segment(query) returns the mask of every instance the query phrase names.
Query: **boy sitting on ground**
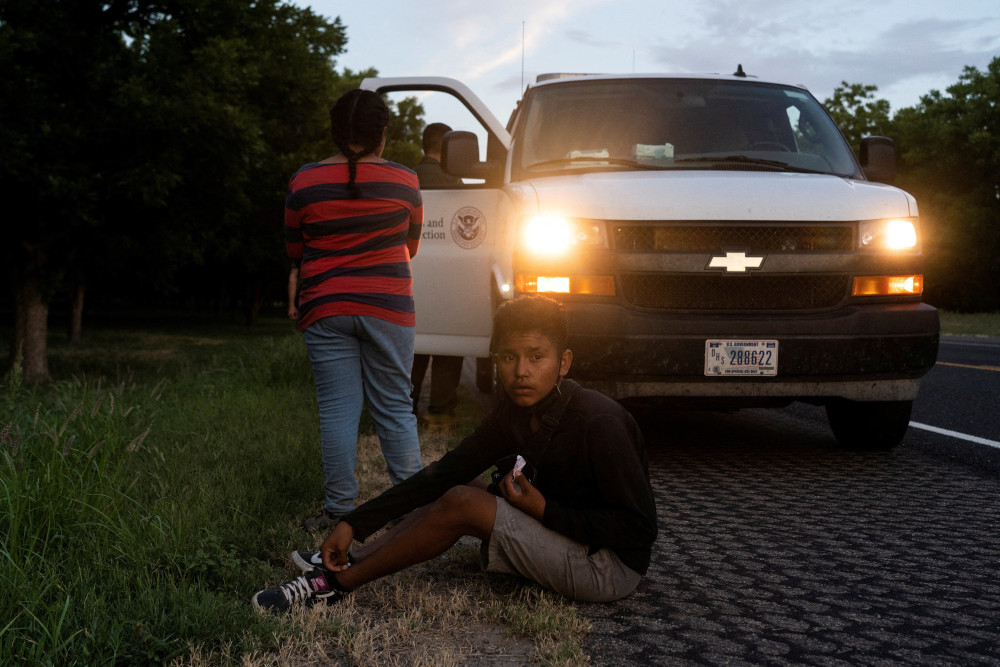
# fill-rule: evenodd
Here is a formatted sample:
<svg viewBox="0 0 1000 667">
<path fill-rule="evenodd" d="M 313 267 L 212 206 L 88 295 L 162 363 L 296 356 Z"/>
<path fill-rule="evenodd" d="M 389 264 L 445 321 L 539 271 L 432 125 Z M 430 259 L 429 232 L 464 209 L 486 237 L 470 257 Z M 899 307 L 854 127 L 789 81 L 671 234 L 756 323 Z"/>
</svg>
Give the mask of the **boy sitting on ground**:
<svg viewBox="0 0 1000 667">
<path fill-rule="evenodd" d="M 257 608 L 283 610 L 300 603 L 335 602 L 359 586 L 442 554 L 465 534 L 482 540 L 486 571 L 520 575 L 576 601 L 613 601 L 632 593 L 646 572 L 657 531 L 654 500 L 650 486 L 642 433 L 629 413 L 613 400 L 564 378 L 572 365 L 564 307 L 543 296 L 517 298 L 499 307 L 495 320 L 496 361 L 504 396 L 473 434 L 436 462 L 344 516 L 316 553 L 295 552 L 292 559 L 305 573 L 292 582 L 257 592 L 252 601 Z M 353 540 L 361 542 L 399 516 L 404 519 L 376 539 L 349 553 Z M 489 488 L 478 476 L 495 465 L 498 469 Z"/>
</svg>

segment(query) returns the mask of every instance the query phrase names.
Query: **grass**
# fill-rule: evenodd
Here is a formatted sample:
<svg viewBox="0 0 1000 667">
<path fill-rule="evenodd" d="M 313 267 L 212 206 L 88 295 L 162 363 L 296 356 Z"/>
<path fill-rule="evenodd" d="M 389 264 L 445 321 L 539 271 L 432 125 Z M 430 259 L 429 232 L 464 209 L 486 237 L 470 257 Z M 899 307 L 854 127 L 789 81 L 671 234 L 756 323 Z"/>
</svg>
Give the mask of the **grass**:
<svg viewBox="0 0 1000 667">
<path fill-rule="evenodd" d="M 947 311 L 939 311 L 940 315 L 942 333 L 957 335 L 971 335 L 1000 337 L 1000 312 L 966 314 Z"/>
<path fill-rule="evenodd" d="M 49 348 L 53 382 L 32 386 L 10 373 L 0 387 L 0 664 L 352 664 L 467 664 L 504 654 L 549 665 L 587 662 L 579 644 L 588 629 L 571 604 L 532 585 L 480 573 L 475 542 L 462 541 L 441 558 L 369 585 L 337 607 L 300 611 L 284 617 L 256 614 L 248 602 L 253 592 L 298 573 L 287 559 L 291 549 L 317 546 L 322 536 L 308 536 L 299 526 L 302 518 L 320 508 L 322 483 L 318 447 L 318 421 L 309 367 L 301 337 L 277 319 L 252 329 L 189 322 L 163 327 L 89 329 L 84 342 L 74 347 L 54 338 Z M 467 434 L 481 416 L 476 402 L 464 397 L 456 431 L 421 435 L 425 464 L 435 460 Z M 364 433 L 359 441 L 359 475 L 364 500 L 389 484 L 374 435 Z"/>
</svg>

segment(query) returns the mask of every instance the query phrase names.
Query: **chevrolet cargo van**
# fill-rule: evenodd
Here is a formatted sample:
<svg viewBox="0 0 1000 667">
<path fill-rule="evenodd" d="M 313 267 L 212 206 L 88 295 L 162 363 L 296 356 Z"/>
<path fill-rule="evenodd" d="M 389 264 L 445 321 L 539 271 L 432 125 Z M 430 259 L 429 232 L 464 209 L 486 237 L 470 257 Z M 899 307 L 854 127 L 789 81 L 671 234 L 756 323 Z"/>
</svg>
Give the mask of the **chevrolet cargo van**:
<svg viewBox="0 0 1000 667">
<path fill-rule="evenodd" d="M 574 379 L 624 402 L 668 400 L 724 408 L 779 406 L 798 400 L 825 406 L 835 438 L 849 447 L 889 448 L 904 436 L 920 380 L 936 361 L 939 330 L 937 310 L 923 303 L 922 249 L 917 204 L 911 195 L 883 182 L 893 179 L 894 157 L 891 140 L 875 136 L 864 140 L 859 161 L 822 105 L 805 88 L 744 76 L 741 68 L 736 75 L 548 75 L 529 87 L 504 127 L 463 83 L 440 77 L 365 79 L 363 87 L 385 93 L 434 91 L 454 96 L 480 127 L 455 129 L 444 138 L 443 169 L 464 179 L 464 185 L 424 190 L 425 232 L 414 268 L 418 352 L 480 357 L 481 378 L 488 381 L 492 314 L 502 301 L 523 294 L 545 293 L 564 303 L 569 315 Z"/>
</svg>

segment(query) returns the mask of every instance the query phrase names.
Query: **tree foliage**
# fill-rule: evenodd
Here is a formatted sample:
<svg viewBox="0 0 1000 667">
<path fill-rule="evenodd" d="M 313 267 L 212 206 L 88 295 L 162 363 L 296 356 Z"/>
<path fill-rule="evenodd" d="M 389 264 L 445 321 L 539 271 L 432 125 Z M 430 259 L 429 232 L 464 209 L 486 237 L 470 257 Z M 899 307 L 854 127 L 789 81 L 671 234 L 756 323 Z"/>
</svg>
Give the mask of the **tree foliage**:
<svg viewBox="0 0 1000 667">
<path fill-rule="evenodd" d="M 302 164 L 333 154 L 328 112 L 332 101 L 375 71 L 337 73 L 333 59 L 346 48 L 346 30 L 339 19 L 330 20 L 280 0 L 2 0 L 0 8 L 0 141 L 6 159 L 0 163 L 0 191 L 23 212 L 8 232 L 0 253 L 15 300 L 15 331 L 11 351 L 23 351 L 25 376 L 40 379 L 48 374 L 45 349 L 48 304 L 66 285 L 87 285 L 137 305 L 168 296 L 189 303 L 242 303 L 249 322 L 270 288 L 279 293 L 287 275 L 281 235 L 282 207 L 288 178 Z M 418 145 L 421 107 L 410 99 L 394 110 L 403 121 L 395 131 L 401 144 Z"/>
<path fill-rule="evenodd" d="M 954 310 L 974 312 L 1000 309 L 1000 291 L 994 287 L 1000 283 L 1000 243 L 1000 58 L 994 58 L 985 71 L 967 66 L 957 82 L 942 93 L 933 89 L 916 106 L 902 109 L 888 119 L 889 102 L 875 98 L 877 87 L 845 83 L 824 103 L 856 150 L 862 136 L 877 134 L 890 136 L 895 140 L 898 162 L 897 184 L 915 196 L 920 207 L 924 254 L 927 258 L 925 298 L 934 305 Z"/>
<path fill-rule="evenodd" d="M 25 375 L 44 378 L 48 373 L 44 339 L 49 299 L 100 226 L 105 208 L 115 192 L 114 168 L 125 146 L 109 139 L 116 134 L 120 101 L 117 83 L 130 76 L 133 64 L 120 34 L 127 25 L 141 23 L 148 17 L 131 5 L 121 3 L 8 0 L 0 5 L 0 97 L 0 140 L 5 158 L 0 163 L 0 190 L 9 206 L 22 211 L 8 230 L 0 253 L 15 295 L 15 324 L 14 351 L 24 355 Z"/>
<path fill-rule="evenodd" d="M 995 58 L 984 72 L 967 66 L 957 82 L 948 88 L 945 94 L 931 90 L 916 107 L 902 110 L 894 119 L 900 162 L 900 184 L 919 199 L 929 261 L 928 299 L 956 310 L 973 312 L 1000 309 L 1000 290 L 995 289 L 1000 280 L 1000 245 L 1000 58 Z"/>
<path fill-rule="evenodd" d="M 416 98 L 409 97 L 400 100 L 396 103 L 388 102 L 393 119 L 389 126 L 386 150 L 384 154 L 385 158 L 413 168 L 417 165 L 423 154 L 421 140 L 422 132 L 425 124 L 423 117 L 424 111 L 422 106 L 417 102 Z"/>
<path fill-rule="evenodd" d="M 137 37 L 132 49 L 145 65 L 142 79 L 135 83 L 150 102 L 142 117 L 156 119 L 147 129 L 155 146 L 141 161 L 147 165 L 162 165 L 178 184 L 168 192 L 164 205 L 155 209 L 159 224 L 150 226 L 153 245 L 171 249 L 156 268 L 156 291 L 192 294 L 218 301 L 225 295 L 237 297 L 252 313 L 267 279 L 283 271 L 278 230 L 287 176 L 327 139 L 329 129 L 324 110 L 343 84 L 331 66 L 331 59 L 342 51 L 347 38 L 339 21 L 329 23 L 307 10 L 271 2 L 216 1 L 181 3 L 171 16 L 159 20 L 150 33 Z"/>
<path fill-rule="evenodd" d="M 882 136 L 890 130 L 890 105 L 885 99 L 876 99 L 877 85 L 849 84 L 845 81 L 836 88 L 832 97 L 824 101 L 826 108 L 838 125 L 852 147 L 857 153 L 862 138 L 868 136 Z"/>
</svg>

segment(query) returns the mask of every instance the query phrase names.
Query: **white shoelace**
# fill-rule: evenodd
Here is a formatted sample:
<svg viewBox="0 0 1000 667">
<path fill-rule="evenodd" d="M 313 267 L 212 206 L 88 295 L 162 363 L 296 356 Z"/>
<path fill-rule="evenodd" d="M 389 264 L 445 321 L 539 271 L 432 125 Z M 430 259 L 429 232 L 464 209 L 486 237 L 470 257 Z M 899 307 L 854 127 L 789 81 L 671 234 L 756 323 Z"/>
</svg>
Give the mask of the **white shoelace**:
<svg viewBox="0 0 1000 667">
<path fill-rule="evenodd" d="M 293 603 L 298 599 L 307 599 L 312 596 L 314 592 L 303 575 L 280 587 L 288 602 Z"/>
</svg>

